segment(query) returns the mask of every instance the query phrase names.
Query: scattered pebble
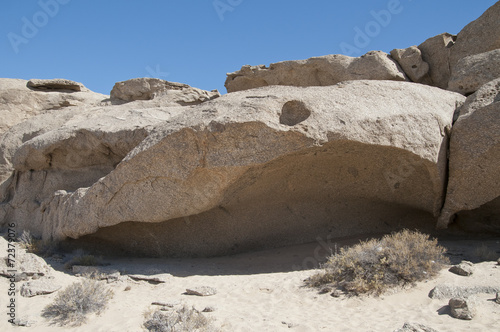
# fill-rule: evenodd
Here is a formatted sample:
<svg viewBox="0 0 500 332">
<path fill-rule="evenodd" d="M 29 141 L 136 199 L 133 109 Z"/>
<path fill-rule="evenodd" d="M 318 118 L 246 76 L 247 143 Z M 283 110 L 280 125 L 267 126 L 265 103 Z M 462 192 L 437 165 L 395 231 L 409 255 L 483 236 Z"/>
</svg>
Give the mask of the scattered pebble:
<svg viewBox="0 0 500 332">
<path fill-rule="evenodd" d="M 180 302 L 166 302 L 154 301 L 156 302 L 152 302 L 152 305 L 165 306 L 163 307 L 173 308 L 175 306 L 180 305 Z"/>
<path fill-rule="evenodd" d="M 462 298 L 453 298 L 449 300 L 449 304 L 451 311 L 451 316 L 458 319 L 465 320 L 472 320 L 472 319 L 475 315 L 475 311 L 471 308 L 470 303 L 466 300 Z"/>
<path fill-rule="evenodd" d="M 472 263 L 468 261 L 462 261 L 460 264 L 453 266 L 449 269 L 449 271 L 455 274 L 463 276 L 469 276 L 473 274 L 473 263 Z"/>
<path fill-rule="evenodd" d="M 205 307 L 202 311 L 203 312 L 212 312 L 216 311 L 216 308 L 213 306 L 209 306 Z"/>
<path fill-rule="evenodd" d="M 298 326 L 298 324 L 292 322 L 288 322 L 282 321 L 282 324 L 287 325 L 288 328 L 293 328 Z"/>
<path fill-rule="evenodd" d="M 206 286 L 200 286 L 202 287 L 198 287 L 190 289 L 186 289 L 186 295 L 205 296 L 211 296 L 217 294 L 217 290 L 215 288 Z"/>
<path fill-rule="evenodd" d="M 30 327 L 35 323 L 34 321 L 30 321 L 26 319 L 15 319 L 13 325 L 23 327 Z"/>
<path fill-rule="evenodd" d="M 166 283 L 167 279 L 165 277 L 157 276 L 152 276 L 135 274 L 133 275 L 129 275 L 130 278 L 136 281 L 146 281 L 153 284 Z"/>
<path fill-rule="evenodd" d="M 438 332 L 434 329 L 429 327 L 422 324 L 416 323 L 411 323 L 407 322 L 405 323 L 404 323 L 403 327 L 394 331 L 395 332 Z"/>
<path fill-rule="evenodd" d="M 320 289 L 319 294 L 324 294 L 328 293 L 332 291 L 332 288 L 330 287 L 324 287 Z"/>
</svg>

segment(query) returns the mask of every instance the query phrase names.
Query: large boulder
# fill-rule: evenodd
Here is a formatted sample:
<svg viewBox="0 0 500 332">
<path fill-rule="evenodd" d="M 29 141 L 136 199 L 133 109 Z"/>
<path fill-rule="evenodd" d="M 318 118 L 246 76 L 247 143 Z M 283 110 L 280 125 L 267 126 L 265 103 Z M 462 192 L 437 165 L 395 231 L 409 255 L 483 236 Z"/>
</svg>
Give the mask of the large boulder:
<svg viewBox="0 0 500 332">
<path fill-rule="evenodd" d="M 57 291 L 61 288 L 61 285 L 55 282 L 54 279 L 48 278 L 41 278 L 43 279 L 38 279 L 26 282 L 21 285 L 20 292 L 21 296 L 26 297 L 32 297 L 40 295 L 44 295 L 53 293 Z"/>
<path fill-rule="evenodd" d="M 13 171 L 10 161 L 10 156 L 23 140 L 27 140 L 38 133 L 51 129 L 52 125 L 56 127 L 61 122 L 58 118 L 67 117 L 61 113 L 71 114 L 87 106 L 92 107 L 102 104 L 108 96 L 90 91 L 80 83 L 61 79 L 49 80 L 33 80 L 27 81 L 19 79 L 10 79 L 0 78 L 0 112 L 2 116 L 0 120 L 0 184 L 10 177 Z M 51 117 L 55 121 L 43 122 L 32 122 L 29 129 L 21 130 L 15 129 L 8 134 L 10 128 L 19 124 L 34 116 L 52 113 Z"/>
<path fill-rule="evenodd" d="M 113 88 L 110 94 L 111 98 L 129 102 L 137 100 L 149 100 L 160 97 L 169 101 L 183 106 L 200 104 L 200 103 L 220 97 L 220 95 L 217 90 L 207 91 L 191 87 L 186 84 L 174 82 L 169 82 L 164 80 L 153 78 L 136 78 L 125 81 L 116 83 Z"/>
<path fill-rule="evenodd" d="M 128 119 L 133 118 L 128 129 L 135 128 L 136 134 L 133 139 L 132 147 L 136 145 L 144 136 L 145 130 L 144 125 L 148 126 L 165 119 L 165 115 L 170 112 L 154 110 L 142 111 L 149 108 L 154 109 L 174 106 L 197 104 L 221 96 L 217 91 L 210 92 L 190 87 L 184 84 L 145 78 L 116 83 L 112 93 L 112 100 L 107 96 L 91 92 L 80 83 L 60 79 L 50 80 L 31 80 L 27 83 L 22 80 L 0 79 L 0 98 L 4 97 L 5 102 L 1 107 L 8 109 L 5 125 L 6 132 L 2 134 L 2 123 L 0 118 L 0 184 L 4 182 L 3 186 L 8 185 L 8 180 L 13 174 L 13 156 L 18 147 L 30 140 L 57 129 L 61 132 L 82 122 L 92 119 L 92 126 L 97 122 L 109 122 L 103 126 L 109 128 L 110 124 L 116 123 L 116 128 L 124 128 L 121 124 Z M 154 101 L 145 102 L 139 98 L 135 102 L 134 97 L 143 95 L 148 88 L 150 98 L 156 97 Z M 80 145 L 92 149 L 101 143 L 90 143 L 84 139 Z M 87 158 L 88 156 L 70 152 L 71 158 Z M 72 92 L 71 88 L 79 87 L 82 92 Z M 111 159 L 119 158 L 110 164 L 117 163 L 121 158 L 114 155 Z M 129 151 L 127 146 L 124 153 L 117 154 L 122 157 Z M 125 101 L 118 98 L 134 102 L 124 106 Z M 129 139 L 125 139 L 123 145 L 128 146 Z M 95 164 L 91 157 L 86 163 Z M 29 117 L 40 115 L 31 121 Z M 95 178 L 92 170 L 89 178 Z M 17 117 L 14 121 L 9 112 Z M 2 192 L 0 188 L 0 201 L 2 198 Z M 100 133 L 93 135 L 99 137 Z M 88 175 L 83 174 L 84 179 Z M 77 142 L 80 138 L 75 137 Z M 75 150 L 80 151 L 81 147 Z"/>
<path fill-rule="evenodd" d="M 444 89 L 448 89 L 448 82 L 452 73 L 455 69 L 461 59 L 470 56 L 491 51 L 500 48 L 500 2 L 497 2 L 477 19 L 466 26 L 456 36 L 448 33 L 444 33 L 428 39 L 418 46 L 422 54 L 422 59 L 430 65 L 429 73 L 432 80 L 430 84 Z"/>
<path fill-rule="evenodd" d="M 257 66 L 244 66 L 238 71 L 227 74 L 225 85 L 228 92 L 232 92 L 272 85 L 282 85 L 306 87 L 311 86 L 327 86 L 336 84 L 343 81 L 352 80 L 391 80 L 402 81 L 406 80 L 404 73 L 395 61 L 386 53 L 379 51 L 373 51 L 357 58 L 341 55 L 329 55 L 302 60 L 280 62 L 271 64 L 269 68 L 263 65 Z"/>
<path fill-rule="evenodd" d="M 429 65 L 427 62 L 423 61 L 421 52 L 419 48 L 415 46 L 410 47 L 405 49 L 395 49 L 390 52 L 392 58 L 396 60 L 404 71 L 413 82 L 427 84 L 431 84 L 432 82 L 429 75 Z"/>
<path fill-rule="evenodd" d="M 450 56 L 450 68 L 453 68 L 459 61 L 465 57 L 477 54 L 488 52 L 500 48 L 500 2 L 496 2 L 477 19 L 464 27 L 457 36 L 456 41 L 452 48 Z"/>
<path fill-rule="evenodd" d="M 2 250 L 0 256 L 0 276 L 8 278 L 9 279 L 13 277 L 18 281 L 24 278 L 32 277 L 36 278 L 53 274 L 54 270 L 45 262 L 46 261 L 33 253 L 29 253 L 24 249 L 19 247 L 19 244 L 14 242 L 9 242 L 1 236 L 0 239 L 0 249 Z M 15 258 L 13 259 L 12 255 L 8 254 L 12 252 L 13 247 L 15 250 Z"/>
<path fill-rule="evenodd" d="M 165 107 L 157 101 L 128 103 L 123 105 L 111 105 L 96 107 L 84 107 L 75 110 L 71 109 L 48 113 L 34 117 L 12 128 L 4 136 L 4 140 L 0 145 L 5 148 L 0 154 L 7 168 L 15 169 L 13 175 L 0 186 L 0 211 L 0 220 L 15 220 L 19 229 L 26 228 L 37 230 L 36 219 L 30 220 L 39 209 L 41 202 L 59 190 L 73 191 L 93 184 L 100 178 L 111 172 L 120 161 L 152 131 L 155 125 L 169 119 L 173 115 L 189 107 Z M 39 235 L 35 230 L 35 235 Z"/>
<path fill-rule="evenodd" d="M 398 227 L 433 227 L 443 201 L 447 161 L 448 133 L 456 107 L 466 99 L 458 94 L 423 85 L 390 81 L 350 81 L 333 86 L 304 88 L 277 86 L 229 94 L 185 111 L 176 109 L 116 165 L 127 149 L 117 150 L 111 142 L 122 142 L 133 135 L 133 131 L 97 125 L 105 122 L 101 114 L 93 124 L 77 123 L 49 132 L 23 144 L 14 157 L 17 176 L 9 187 L 14 189 L 4 203 L 4 222 L 13 218 L 36 235 L 42 234 L 45 239 L 79 238 L 80 243 L 107 243 L 137 254 L 156 255 L 211 255 L 311 241 L 320 234 L 342 236 L 371 232 L 391 231 Z M 79 173 L 74 161 L 78 159 L 81 171 L 105 166 L 110 172 L 66 187 L 56 187 L 47 178 L 61 177 L 72 168 L 75 175 Z M 132 118 L 118 124 L 133 127 Z M 102 150 L 99 141 L 107 143 Z M 38 191 L 38 197 L 29 196 Z"/>
<path fill-rule="evenodd" d="M 418 46 L 418 48 L 421 52 L 422 59 L 429 65 L 429 72 L 430 80 L 429 84 L 443 89 L 447 88 L 449 79 L 451 74 L 449 62 L 451 51 L 451 49 L 457 37 L 448 33 L 444 33 L 428 39 Z"/>
<path fill-rule="evenodd" d="M 485 53 L 464 57 L 454 66 L 450 80 L 448 85 L 448 89 L 465 95 L 470 94 L 478 90 L 483 85 L 497 78 L 500 78 L 500 49 L 496 49 Z"/>
<path fill-rule="evenodd" d="M 439 221 L 439 226 L 445 228 L 452 220 L 454 215 L 460 212 L 457 219 L 463 227 L 472 230 L 484 229 L 492 231 L 500 229 L 500 169 L 499 165 L 500 157 L 500 79 L 497 79 L 483 86 L 467 99 L 466 103 L 460 111 L 460 115 L 453 127 L 450 145 L 449 180 L 446 199 Z"/>
</svg>

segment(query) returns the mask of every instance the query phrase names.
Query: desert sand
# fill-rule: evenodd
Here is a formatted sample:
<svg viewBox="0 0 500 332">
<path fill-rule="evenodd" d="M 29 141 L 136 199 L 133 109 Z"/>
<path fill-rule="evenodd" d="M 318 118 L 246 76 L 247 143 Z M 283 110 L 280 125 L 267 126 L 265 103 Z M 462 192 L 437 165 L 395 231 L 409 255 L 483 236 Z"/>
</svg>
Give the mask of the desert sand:
<svg viewBox="0 0 500 332">
<path fill-rule="evenodd" d="M 41 316 L 42 309 L 54 300 L 57 293 L 26 298 L 18 295 L 18 318 L 30 320 L 31 327 L 12 326 L 3 315 L 0 325 L 1 331 L 143 331 L 144 313 L 159 307 L 151 304 L 156 301 L 193 306 L 201 311 L 208 306 L 214 307 L 216 311 L 203 314 L 214 319 L 214 324 L 225 331 L 393 331 L 402 327 L 405 322 L 416 322 L 441 331 L 497 331 L 500 325 L 500 305 L 494 302 L 495 294 L 478 294 L 475 298 L 478 308 L 476 317 L 470 321 L 460 320 L 450 317 L 447 308 L 448 300 L 431 299 L 428 295 L 430 290 L 438 284 L 457 286 L 500 286 L 500 265 L 495 261 L 482 261 L 474 254 L 480 246 L 486 246 L 490 252 L 500 253 L 500 238 L 442 241 L 449 251 L 449 256 L 453 264 L 465 259 L 474 261 L 474 273 L 468 277 L 459 276 L 443 269 L 435 279 L 418 283 L 413 287 L 394 289 L 380 296 L 334 297 L 303 286 L 303 280 L 318 271 L 315 267 L 322 261 L 327 253 L 322 242 L 224 257 L 187 259 L 102 258 L 108 265 L 100 269 L 121 271 L 120 280 L 107 284 L 115 293 L 106 310 L 99 315 L 91 315 L 85 324 L 76 327 L 55 325 Z M 63 262 L 48 258 L 47 262 L 55 268 L 54 279 L 64 287 L 82 278 L 64 269 Z M 185 295 L 186 288 L 209 286 L 217 289 L 217 295 L 205 297 Z M 146 281 L 135 281 L 129 278 L 129 274 L 140 274 L 164 278 L 166 283 L 152 284 Z M 6 309 L 8 279 L 0 277 L 0 306 Z M 338 246 L 357 241 L 352 239 L 344 242 L 338 242 Z"/>
</svg>

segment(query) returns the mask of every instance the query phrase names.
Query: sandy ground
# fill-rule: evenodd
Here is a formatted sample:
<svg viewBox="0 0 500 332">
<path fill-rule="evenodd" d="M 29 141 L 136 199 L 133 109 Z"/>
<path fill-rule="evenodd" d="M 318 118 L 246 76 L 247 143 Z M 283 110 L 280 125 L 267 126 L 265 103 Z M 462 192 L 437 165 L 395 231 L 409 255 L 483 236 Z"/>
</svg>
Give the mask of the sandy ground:
<svg viewBox="0 0 500 332">
<path fill-rule="evenodd" d="M 136 273 L 164 277 L 167 282 L 156 285 L 123 277 L 118 281 L 106 285 L 114 290 L 114 296 L 105 311 L 98 316 L 91 314 L 86 324 L 76 327 L 60 327 L 52 324 L 41 316 L 42 309 L 52 302 L 57 293 L 27 298 L 17 296 L 17 317 L 33 322 L 30 327 L 13 326 L 7 322 L 6 314 L 8 279 L 0 277 L 0 307 L 5 313 L 1 314 L 0 331 L 117 331 L 143 331 L 144 313 L 154 307 L 150 304 L 155 301 L 184 303 L 200 310 L 211 305 L 217 310 L 203 314 L 214 319 L 215 323 L 225 331 L 393 331 L 407 322 L 421 323 L 440 331 L 500 331 L 500 305 L 494 302 L 495 294 L 481 294 L 477 296 L 478 308 L 477 316 L 470 322 L 452 318 L 446 311 L 447 300 L 430 299 L 427 293 L 438 284 L 475 286 L 479 285 L 500 286 L 500 266 L 494 261 L 479 261 L 474 255 L 474 250 L 484 244 L 492 252 L 500 253 L 500 238 L 491 238 L 487 240 L 458 240 L 441 242 L 449 248 L 451 259 L 455 262 L 465 259 L 473 260 L 475 272 L 471 277 L 458 276 L 444 269 L 436 279 L 419 283 L 414 288 L 398 289 L 379 297 L 332 297 L 328 294 L 320 295 L 316 290 L 303 287 L 303 280 L 317 271 L 310 267 L 322 260 L 326 253 L 323 242 L 225 257 L 198 259 L 144 259 L 132 258 L 104 259 L 109 265 L 105 269 L 118 269 L 123 275 Z M 47 262 L 55 268 L 54 278 L 64 287 L 82 278 L 65 271 L 62 263 L 48 258 Z M 185 289 L 198 286 L 214 286 L 218 292 L 215 296 L 203 297 L 184 295 Z"/>
</svg>

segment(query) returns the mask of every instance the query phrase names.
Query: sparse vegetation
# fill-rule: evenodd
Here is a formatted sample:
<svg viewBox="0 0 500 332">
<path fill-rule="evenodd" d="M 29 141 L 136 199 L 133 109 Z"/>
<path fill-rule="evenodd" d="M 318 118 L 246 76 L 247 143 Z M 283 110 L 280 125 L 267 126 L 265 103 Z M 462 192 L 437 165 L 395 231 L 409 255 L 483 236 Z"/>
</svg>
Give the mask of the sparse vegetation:
<svg viewBox="0 0 500 332">
<path fill-rule="evenodd" d="M 99 266 L 104 265 L 102 258 L 94 256 L 95 255 L 88 254 L 81 250 L 77 250 L 74 254 L 74 255 L 67 263 L 66 261 L 65 267 L 67 270 L 71 270 L 74 265 L 87 266 Z"/>
<path fill-rule="evenodd" d="M 20 237 L 18 239 L 19 246 L 27 251 L 27 252 L 36 254 L 43 257 L 47 257 L 52 255 L 56 252 L 58 248 L 58 244 L 54 242 L 44 241 L 41 239 L 32 235 L 29 231 L 24 230 Z"/>
<path fill-rule="evenodd" d="M 320 287 L 326 285 L 330 285 L 341 288 L 349 294 L 358 295 L 364 293 L 380 294 L 389 287 L 402 286 L 433 277 L 439 272 L 443 265 L 450 263 L 444 255 L 446 251 L 443 247 L 439 246 L 436 239 L 430 240 L 428 235 L 414 231 L 404 230 L 400 232 L 385 236 L 380 240 L 372 240 L 364 242 L 349 248 L 342 248 L 339 253 L 330 257 L 323 267 L 324 271 L 313 276 L 306 280 L 306 284 L 313 287 Z"/>
<path fill-rule="evenodd" d="M 495 252 L 494 250 L 490 249 L 487 245 L 483 244 L 481 246 L 477 247 L 474 251 L 475 256 L 480 260 L 483 261 L 494 261 L 498 259 L 500 255 Z"/>
<path fill-rule="evenodd" d="M 20 247 L 25 249 L 29 252 L 33 252 L 35 250 L 33 250 L 35 246 L 35 239 L 29 231 L 24 230 L 22 234 L 18 239 L 18 244 L 19 242 Z"/>
<path fill-rule="evenodd" d="M 193 332 L 197 331 L 204 332 L 218 331 L 212 324 L 212 320 L 206 317 L 200 312 L 194 308 L 189 309 L 186 305 L 176 310 L 173 310 L 169 312 L 164 312 L 157 310 L 146 314 L 146 319 L 144 326 L 148 331 L 155 332 Z"/>
<path fill-rule="evenodd" d="M 74 283 L 59 293 L 54 302 L 46 307 L 42 312 L 42 316 L 52 320 L 54 324 L 65 325 L 70 324 L 75 326 L 83 324 L 86 320 L 88 314 L 93 313 L 98 314 L 104 310 L 108 302 L 113 297 L 113 292 L 102 283 L 95 280 L 86 279 L 81 282 Z"/>
</svg>

